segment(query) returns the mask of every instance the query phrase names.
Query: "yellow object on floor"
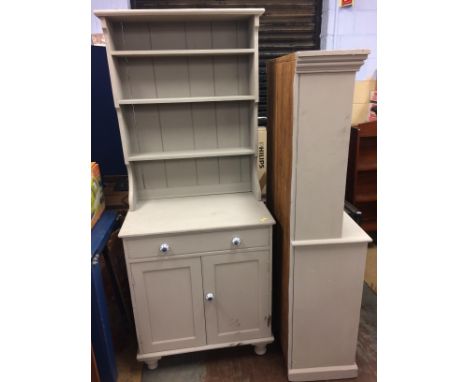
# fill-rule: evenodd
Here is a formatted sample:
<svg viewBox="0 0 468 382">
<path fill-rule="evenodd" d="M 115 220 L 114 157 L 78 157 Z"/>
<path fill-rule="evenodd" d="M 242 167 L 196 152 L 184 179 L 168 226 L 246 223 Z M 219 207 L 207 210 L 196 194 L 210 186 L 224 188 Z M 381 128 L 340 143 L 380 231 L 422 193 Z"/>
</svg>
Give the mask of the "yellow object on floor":
<svg viewBox="0 0 468 382">
<path fill-rule="evenodd" d="M 91 162 L 91 227 L 92 229 L 101 216 L 105 208 L 105 204 L 101 176 L 99 166 L 96 162 Z"/>
</svg>

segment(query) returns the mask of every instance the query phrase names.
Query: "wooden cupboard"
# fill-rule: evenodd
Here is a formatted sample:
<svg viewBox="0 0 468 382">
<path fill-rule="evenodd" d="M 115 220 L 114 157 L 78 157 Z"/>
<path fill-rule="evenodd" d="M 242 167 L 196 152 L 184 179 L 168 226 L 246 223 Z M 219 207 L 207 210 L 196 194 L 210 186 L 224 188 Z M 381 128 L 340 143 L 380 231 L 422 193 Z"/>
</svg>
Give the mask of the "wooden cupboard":
<svg viewBox="0 0 468 382">
<path fill-rule="evenodd" d="M 362 214 L 360 224 L 363 229 L 370 235 L 377 233 L 377 121 L 373 121 L 360 124 L 351 128 L 346 187 L 346 199 L 360 210 Z"/>
<path fill-rule="evenodd" d="M 350 51 L 312 51 L 298 52 L 270 61 L 267 67 L 269 89 L 268 206 L 276 221 L 274 255 L 278 265 L 277 301 L 279 301 L 280 339 L 288 370 L 288 378 L 292 381 L 305 381 L 355 377 L 357 373 L 355 355 L 367 243 L 371 239 L 343 212 L 352 102 L 355 73 L 369 54 L 367 50 Z"/>
<path fill-rule="evenodd" d="M 259 18 L 264 9 L 229 9 L 102 10 L 94 12 L 101 20 L 105 37 L 114 100 L 129 179 L 129 210 L 120 232 L 124 245 L 139 347 L 137 358 L 155 369 L 161 356 L 245 344 L 255 345 L 256 354 L 264 354 L 267 344 L 273 341 L 271 329 L 271 227 L 275 222 L 260 198 L 260 190 L 256 173 L 256 140 L 258 89 L 258 36 Z"/>
</svg>

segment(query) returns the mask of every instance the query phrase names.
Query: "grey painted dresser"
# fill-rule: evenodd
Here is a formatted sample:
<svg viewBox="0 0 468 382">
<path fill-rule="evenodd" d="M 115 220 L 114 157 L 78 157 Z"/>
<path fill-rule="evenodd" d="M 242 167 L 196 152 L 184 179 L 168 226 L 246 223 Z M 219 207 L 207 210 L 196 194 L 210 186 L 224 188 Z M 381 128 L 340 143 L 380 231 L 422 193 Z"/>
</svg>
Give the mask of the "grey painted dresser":
<svg viewBox="0 0 468 382">
<path fill-rule="evenodd" d="M 119 235 L 123 239 L 139 348 L 137 358 L 154 369 L 162 356 L 246 344 L 253 345 L 257 354 L 264 354 L 268 343 L 273 341 L 271 330 L 271 233 L 274 220 L 260 199 L 260 191 L 255 168 L 258 89 L 258 36 L 259 18 L 264 9 L 167 9 L 163 10 L 104 10 L 94 12 L 101 20 L 106 40 L 111 82 L 129 180 L 129 210 Z"/>
</svg>

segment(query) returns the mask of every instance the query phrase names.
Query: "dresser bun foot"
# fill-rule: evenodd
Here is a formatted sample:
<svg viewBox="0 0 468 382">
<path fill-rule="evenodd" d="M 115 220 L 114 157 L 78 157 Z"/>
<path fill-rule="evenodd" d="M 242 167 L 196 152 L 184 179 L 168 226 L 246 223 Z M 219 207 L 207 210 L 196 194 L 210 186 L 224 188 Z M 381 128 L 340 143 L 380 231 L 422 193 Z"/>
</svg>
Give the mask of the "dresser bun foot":
<svg viewBox="0 0 468 382">
<path fill-rule="evenodd" d="M 254 350 L 256 354 L 260 356 L 260 355 L 264 355 L 266 352 L 267 351 L 266 344 L 257 344 L 259 345 L 254 345 Z"/>
<path fill-rule="evenodd" d="M 149 370 L 153 370 L 157 368 L 158 366 L 158 361 L 161 359 L 159 358 L 155 359 L 146 361 L 145 362 Z"/>
</svg>

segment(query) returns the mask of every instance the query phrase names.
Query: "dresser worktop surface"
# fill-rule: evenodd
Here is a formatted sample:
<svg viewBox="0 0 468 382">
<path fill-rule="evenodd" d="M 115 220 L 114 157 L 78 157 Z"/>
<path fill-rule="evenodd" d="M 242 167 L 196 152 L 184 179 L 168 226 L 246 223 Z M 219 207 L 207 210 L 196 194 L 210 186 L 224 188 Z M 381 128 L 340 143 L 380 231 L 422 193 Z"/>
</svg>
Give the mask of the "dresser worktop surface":
<svg viewBox="0 0 468 382">
<path fill-rule="evenodd" d="M 132 237 L 173 233 L 180 233 L 213 230 L 218 230 L 241 227 L 269 226 L 274 225 L 275 221 L 263 202 L 257 200 L 252 193 L 235 193 L 229 194 L 201 196 L 151 200 L 139 202 L 135 210 L 128 212 L 119 234 L 120 237 Z"/>
</svg>

